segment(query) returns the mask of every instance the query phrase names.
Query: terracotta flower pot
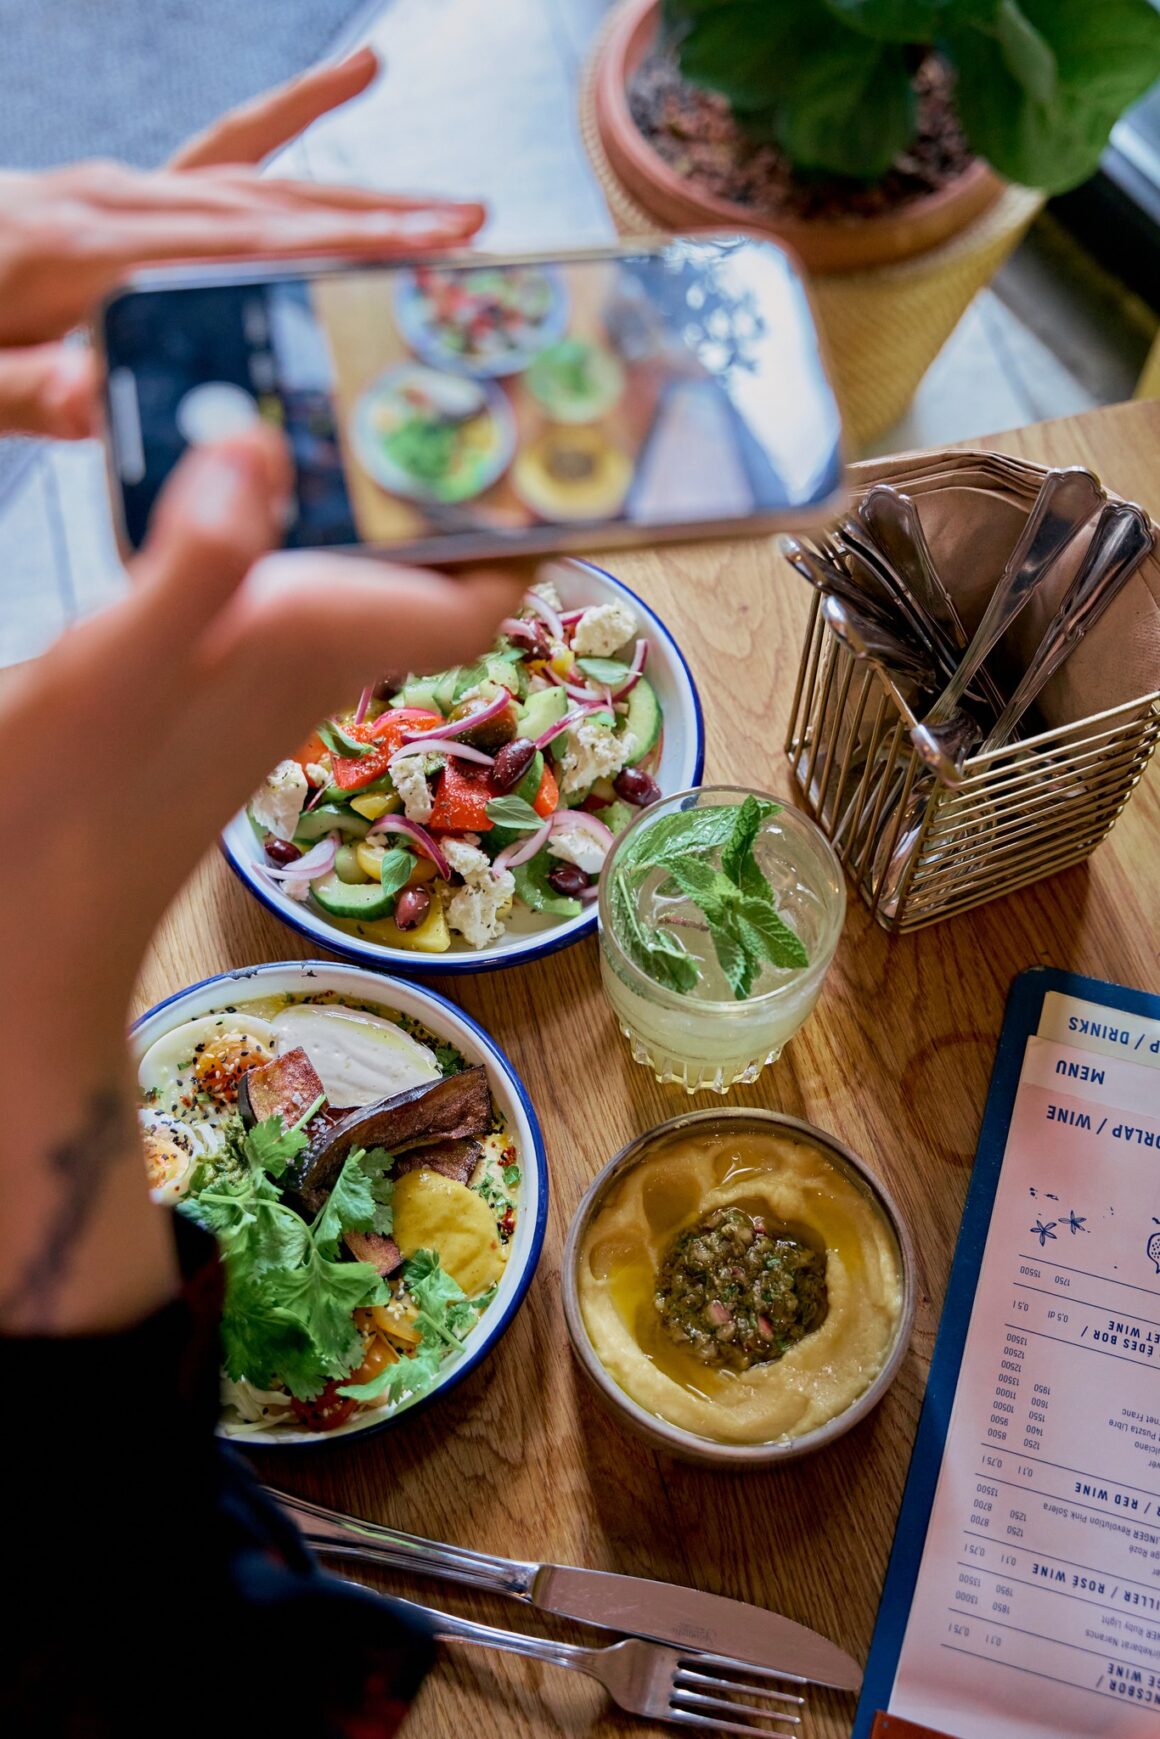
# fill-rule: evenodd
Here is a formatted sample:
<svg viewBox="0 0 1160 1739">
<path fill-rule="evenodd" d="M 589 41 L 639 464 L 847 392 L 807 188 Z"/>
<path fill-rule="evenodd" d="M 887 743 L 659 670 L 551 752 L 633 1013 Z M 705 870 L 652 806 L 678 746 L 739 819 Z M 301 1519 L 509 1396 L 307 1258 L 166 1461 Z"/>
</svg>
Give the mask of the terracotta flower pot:
<svg viewBox="0 0 1160 1739">
<path fill-rule="evenodd" d="M 849 272 L 909 259 L 936 247 L 964 229 L 999 199 L 1005 183 L 983 161 L 976 160 L 950 184 L 888 213 L 868 218 L 803 220 L 791 218 L 771 220 L 745 205 L 713 196 L 683 178 L 664 161 L 638 129 L 629 108 L 628 91 L 633 75 L 655 43 L 659 22 L 659 0 L 627 0 L 610 21 L 594 71 L 592 91 L 597 131 L 608 162 L 630 196 L 662 226 L 676 230 L 738 228 L 768 231 L 783 240 L 813 273 Z"/>
<path fill-rule="evenodd" d="M 919 383 L 978 291 L 987 285 L 1043 204 L 1040 193 L 1004 182 L 983 163 L 975 163 L 951 185 L 881 217 L 765 223 L 748 207 L 704 195 L 674 172 L 650 146 L 633 122 L 627 98 L 630 79 L 655 39 L 659 18 L 658 0 L 625 0 L 607 19 L 586 71 L 580 102 L 581 133 L 620 233 L 633 236 L 661 230 L 764 230 L 786 244 L 812 272 L 814 308 L 825 339 L 849 445 L 856 451 L 894 426 L 905 411 Z"/>
</svg>

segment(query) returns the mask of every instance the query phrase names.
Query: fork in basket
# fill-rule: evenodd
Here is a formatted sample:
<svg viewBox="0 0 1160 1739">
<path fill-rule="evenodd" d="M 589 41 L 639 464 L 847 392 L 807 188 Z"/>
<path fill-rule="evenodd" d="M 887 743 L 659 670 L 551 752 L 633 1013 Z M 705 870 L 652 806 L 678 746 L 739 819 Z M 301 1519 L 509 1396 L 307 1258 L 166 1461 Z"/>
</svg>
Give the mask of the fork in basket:
<svg viewBox="0 0 1160 1739">
<path fill-rule="evenodd" d="M 687 1652 L 633 1637 L 602 1647 L 578 1646 L 476 1623 L 395 1596 L 378 1596 L 387 1607 L 437 1641 L 494 1648 L 581 1672 L 598 1680 L 619 1707 L 633 1714 L 704 1730 L 752 1736 L 786 1735 L 801 1724 L 797 1710 L 805 1705 L 800 1694 L 776 1688 L 776 1681 L 804 1684 L 802 1679 L 711 1653 Z"/>
</svg>

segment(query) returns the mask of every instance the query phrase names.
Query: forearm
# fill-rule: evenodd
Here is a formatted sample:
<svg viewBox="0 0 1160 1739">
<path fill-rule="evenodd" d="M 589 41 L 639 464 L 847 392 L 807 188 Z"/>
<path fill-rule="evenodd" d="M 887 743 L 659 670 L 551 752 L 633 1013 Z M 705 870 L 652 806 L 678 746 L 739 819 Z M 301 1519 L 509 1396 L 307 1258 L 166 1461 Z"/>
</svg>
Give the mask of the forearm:
<svg viewBox="0 0 1160 1739">
<path fill-rule="evenodd" d="M 15 1018 L 0 1017 L 0 1233 L 0 1332 L 11 1335 L 88 1334 L 116 1331 L 143 1318 L 174 1296 L 176 1269 L 168 1214 L 149 1199 L 137 1124 L 133 1079 L 122 1036 L 79 1056 L 58 1045 L 49 1008 L 38 1031 L 34 1006 L 26 1001 Z"/>
</svg>

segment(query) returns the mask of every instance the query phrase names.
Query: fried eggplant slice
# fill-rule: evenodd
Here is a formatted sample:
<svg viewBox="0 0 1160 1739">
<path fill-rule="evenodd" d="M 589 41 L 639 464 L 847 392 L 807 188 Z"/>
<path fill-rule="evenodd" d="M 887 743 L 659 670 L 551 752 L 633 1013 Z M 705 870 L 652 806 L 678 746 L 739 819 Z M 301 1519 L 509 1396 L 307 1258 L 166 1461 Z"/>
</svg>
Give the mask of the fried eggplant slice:
<svg viewBox="0 0 1160 1739">
<path fill-rule="evenodd" d="M 288 1180 L 310 1213 L 317 1213 L 352 1147 L 381 1147 L 392 1153 L 426 1142 L 467 1139 L 484 1135 L 492 1125 L 493 1112 L 486 1070 L 480 1064 L 431 1084 L 425 1084 L 367 1106 L 359 1107 L 321 1133 L 299 1157 Z"/>
</svg>

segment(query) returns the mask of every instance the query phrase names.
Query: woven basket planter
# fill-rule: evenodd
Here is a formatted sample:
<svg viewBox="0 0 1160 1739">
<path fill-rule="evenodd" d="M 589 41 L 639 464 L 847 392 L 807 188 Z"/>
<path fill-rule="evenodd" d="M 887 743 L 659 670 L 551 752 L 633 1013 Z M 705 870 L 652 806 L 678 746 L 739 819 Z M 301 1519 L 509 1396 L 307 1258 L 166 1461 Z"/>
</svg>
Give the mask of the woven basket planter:
<svg viewBox="0 0 1160 1739">
<path fill-rule="evenodd" d="M 903 415 L 920 381 L 979 290 L 985 287 L 1024 233 L 1043 203 L 1040 193 L 1011 185 L 985 184 L 980 176 L 974 180 L 975 196 L 962 204 L 969 221 L 957 232 L 908 258 L 851 270 L 814 269 L 811 289 L 850 446 L 859 449 L 886 431 Z M 642 27 L 649 0 L 625 0 L 606 21 L 587 66 L 581 88 L 580 125 L 585 146 L 620 233 L 627 236 L 651 234 L 677 227 L 662 214 L 667 200 L 660 196 L 657 213 L 649 210 L 630 191 L 612 165 L 601 134 L 596 91 L 603 57 L 630 23 Z M 698 225 L 685 223 L 681 227 L 729 228 L 722 216 L 706 217 Z M 759 231 L 765 226 L 748 214 L 744 227 Z M 783 238 L 792 248 L 799 239 L 791 232 Z M 818 248 L 822 261 L 832 250 Z"/>
</svg>

